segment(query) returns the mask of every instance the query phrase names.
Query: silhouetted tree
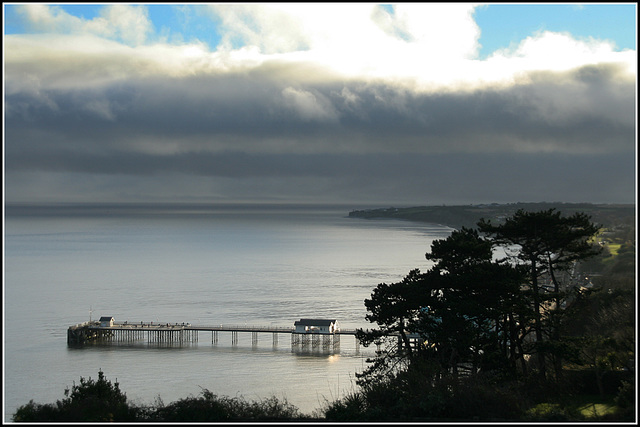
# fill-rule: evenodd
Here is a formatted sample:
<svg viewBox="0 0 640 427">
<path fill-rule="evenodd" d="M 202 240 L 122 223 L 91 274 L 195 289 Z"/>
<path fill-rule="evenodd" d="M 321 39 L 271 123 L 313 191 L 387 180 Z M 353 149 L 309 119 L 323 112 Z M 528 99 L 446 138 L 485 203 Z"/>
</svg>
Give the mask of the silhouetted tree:
<svg viewBox="0 0 640 427">
<path fill-rule="evenodd" d="M 576 262 L 597 255 L 601 249 L 590 240 L 598 231 L 600 227 L 590 222 L 589 216 L 580 212 L 565 218 L 555 208 L 538 212 L 526 212 L 520 209 L 512 216 L 507 218 L 503 224 L 493 225 L 490 221 L 481 219 L 478 224 L 479 230 L 492 238 L 495 244 L 503 246 L 513 261 L 527 266 L 529 270 L 529 291 L 533 309 L 535 338 L 539 373 L 542 377 L 546 377 L 546 354 L 550 353 L 554 358 L 555 375 L 560 375 L 562 355 L 562 346 L 560 342 L 560 331 L 562 308 L 566 294 L 559 280 L 559 273 L 570 270 Z M 542 278 L 548 280 L 546 285 Z"/>
<path fill-rule="evenodd" d="M 520 268 L 506 263 L 495 263 L 492 258 L 492 243 L 481 238 L 477 231 L 463 227 L 460 231 L 454 231 L 447 239 L 435 241 L 426 257 L 436 263 L 426 274 L 414 269 L 400 282 L 391 284 L 380 283 L 365 302 L 368 311 L 367 320 L 378 325 L 377 330 L 359 330 L 357 336 L 365 346 L 391 335 L 398 335 L 397 344 L 387 346 L 360 377 L 365 379 L 360 383 L 381 378 L 410 364 L 428 366 L 434 378 L 457 373 L 460 367 L 472 372 L 509 368 L 514 371 L 516 359 L 524 355 L 516 350 L 521 336 L 518 323 L 525 314 L 526 305 L 521 298 L 520 286 L 525 278 Z"/>
<path fill-rule="evenodd" d="M 523 356 L 517 350 L 520 334 L 517 326 L 519 318 L 526 315 L 520 287 L 524 277 L 522 270 L 516 266 L 493 261 L 492 243 L 480 237 L 477 231 L 463 227 L 460 231 L 454 231 L 449 238 L 433 242 L 430 253 L 426 253 L 426 258 L 436 262 L 427 276 L 425 290 L 422 294 L 420 317 L 417 328 L 427 341 L 429 351 L 440 353 L 439 362 L 449 372 L 457 374 L 458 367 L 463 366 L 473 374 L 481 370 L 491 370 L 509 368 L 514 371 L 516 359 Z"/>
</svg>

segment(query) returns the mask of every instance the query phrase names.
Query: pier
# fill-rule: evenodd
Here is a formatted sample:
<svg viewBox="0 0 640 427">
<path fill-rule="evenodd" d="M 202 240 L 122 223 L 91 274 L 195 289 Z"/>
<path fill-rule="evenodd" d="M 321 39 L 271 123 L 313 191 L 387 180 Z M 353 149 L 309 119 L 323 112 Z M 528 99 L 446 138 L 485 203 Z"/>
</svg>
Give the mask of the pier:
<svg viewBox="0 0 640 427">
<path fill-rule="evenodd" d="M 344 330 L 339 328 L 336 321 L 320 319 L 301 319 L 295 322 L 293 327 L 275 326 L 261 326 L 199 325 L 193 325 L 189 323 L 169 323 L 147 322 L 134 323 L 124 322 L 115 322 L 113 318 L 104 317 L 99 321 L 90 321 L 74 325 L 68 328 L 67 337 L 67 345 L 80 345 L 93 342 L 102 344 L 129 343 L 143 342 L 171 346 L 182 346 L 198 342 L 204 334 L 211 333 L 211 344 L 217 344 L 221 338 L 221 332 L 230 335 L 231 345 L 237 345 L 239 333 L 251 334 L 251 343 L 257 346 L 259 334 L 272 334 L 271 340 L 274 346 L 278 345 L 279 334 L 290 334 L 291 347 L 331 348 L 335 350 L 339 349 L 341 335 L 350 335 L 355 337 L 356 333 L 355 329 Z M 359 342 L 356 337 L 356 349 L 359 349 Z"/>
</svg>

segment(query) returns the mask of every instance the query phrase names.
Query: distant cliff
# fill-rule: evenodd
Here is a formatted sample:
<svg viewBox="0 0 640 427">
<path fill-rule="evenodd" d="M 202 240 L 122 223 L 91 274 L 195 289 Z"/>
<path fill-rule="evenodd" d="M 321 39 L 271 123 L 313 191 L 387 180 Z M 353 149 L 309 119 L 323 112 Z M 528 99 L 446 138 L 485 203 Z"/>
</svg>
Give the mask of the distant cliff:
<svg viewBox="0 0 640 427">
<path fill-rule="evenodd" d="M 398 219 L 439 224 L 458 229 L 463 226 L 471 228 L 476 226 L 478 221 L 482 218 L 490 220 L 495 223 L 499 223 L 506 217 L 510 216 L 520 209 L 531 212 L 535 212 L 555 208 L 565 216 L 569 216 L 577 212 L 582 212 L 591 216 L 593 222 L 608 227 L 612 227 L 624 224 L 630 225 L 635 223 L 635 205 L 629 204 L 610 205 L 606 204 L 572 203 L 556 203 L 540 202 L 536 203 L 489 204 L 446 206 L 425 206 L 398 208 L 394 207 L 351 211 L 348 217 L 370 219 Z"/>
</svg>

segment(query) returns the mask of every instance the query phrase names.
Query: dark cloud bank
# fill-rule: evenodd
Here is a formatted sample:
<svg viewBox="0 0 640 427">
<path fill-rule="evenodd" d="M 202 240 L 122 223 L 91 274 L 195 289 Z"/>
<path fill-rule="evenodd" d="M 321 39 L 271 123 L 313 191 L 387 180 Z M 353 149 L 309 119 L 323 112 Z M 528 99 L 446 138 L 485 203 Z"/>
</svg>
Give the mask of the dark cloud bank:
<svg viewBox="0 0 640 427">
<path fill-rule="evenodd" d="M 635 200 L 636 102 L 635 81 L 623 78 L 615 65 L 582 67 L 569 73 L 531 73 L 518 84 L 463 91 L 417 92 L 387 83 L 282 79 L 283 68 L 266 67 L 262 72 L 170 78 L 133 79 L 75 89 L 8 90 L 5 100 L 5 164 L 7 201 L 54 197 L 49 185 L 69 185 L 58 189 L 55 197 L 92 200 L 117 199 L 224 199 L 305 200 L 408 204 L 537 201 L 631 203 Z"/>
</svg>

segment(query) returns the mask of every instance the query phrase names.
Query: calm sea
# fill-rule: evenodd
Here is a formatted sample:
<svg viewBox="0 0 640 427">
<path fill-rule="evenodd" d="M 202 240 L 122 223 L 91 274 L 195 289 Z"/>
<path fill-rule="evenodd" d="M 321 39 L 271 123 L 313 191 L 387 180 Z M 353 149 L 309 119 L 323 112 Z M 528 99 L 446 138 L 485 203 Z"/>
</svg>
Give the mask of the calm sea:
<svg viewBox="0 0 640 427">
<path fill-rule="evenodd" d="M 307 414 L 355 389 L 355 373 L 363 370 L 375 349 L 355 346 L 355 338 L 343 335 L 339 350 L 318 348 L 304 350 L 291 346 L 289 335 L 280 334 L 275 345 L 270 334 L 260 334 L 257 345 L 252 343 L 251 334 L 239 334 L 238 344 L 232 344 L 230 333 L 221 332 L 215 344 L 210 333 L 200 333 L 198 343 L 178 348 L 164 348 L 146 344 L 68 348 L 65 334 L 70 325 L 110 315 L 117 321 L 239 325 L 291 326 L 300 318 L 336 318 L 343 328 L 370 327 L 363 302 L 379 283 L 399 281 L 413 268 L 427 269 L 430 265 L 424 256 L 434 239 L 446 238 L 452 230 L 444 226 L 385 220 L 348 219 L 348 207 L 234 206 L 202 207 L 198 206 L 154 207 L 95 206 L 91 207 L 7 207 L 5 219 L 4 262 L 4 418 L 8 422 L 18 406 L 29 402 L 52 403 L 64 397 L 64 390 L 82 377 L 96 378 L 101 369 L 109 380 L 117 381 L 132 403 L 153 404 L 158 397 L 166 404 L 208 389 L 215 394 L 257 400 L 272 396 L 286 400 Z"/>
</svg>

